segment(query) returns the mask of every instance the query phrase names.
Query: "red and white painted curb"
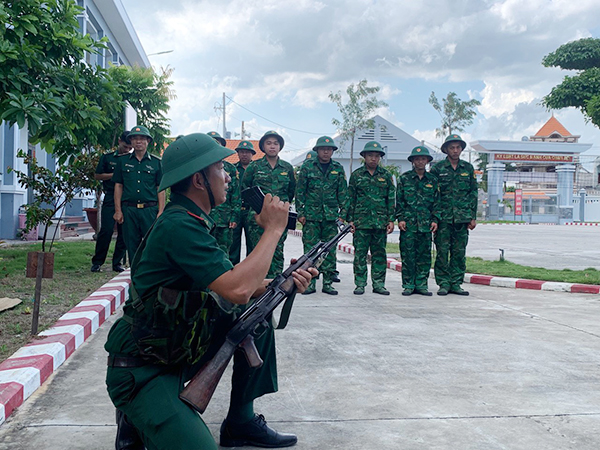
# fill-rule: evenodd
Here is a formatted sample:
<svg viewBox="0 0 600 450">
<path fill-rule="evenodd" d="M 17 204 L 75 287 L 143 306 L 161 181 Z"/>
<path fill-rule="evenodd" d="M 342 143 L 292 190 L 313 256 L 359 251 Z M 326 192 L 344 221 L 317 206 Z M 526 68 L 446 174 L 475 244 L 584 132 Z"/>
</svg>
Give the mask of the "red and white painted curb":
<svg viewBox="0 0 600 450">
<path fill-rule="evenodd" d="M 566 225 L 583 226 L 600 226 L 600 223 L 596 222 L 568 222 L 564 224 Z"/>
<path fill-rule="evenodd" d="M 577 293 L 600 294 L 600 285 L 592 285 L 545 281 L 513 278 L 484 275 L 465 273 L 464 282 L 474 284 L 488 285 L 488 286 L 512 288 Z M 392 258 L 387 258 L 387 267 L 401 273 L 402 263 Z M 338 250 L 350 254 L 354 255 L 354 247 L 346 243 L 338 243 Z M 292 234 L 296 236 L 302 236 L 301 230 L 292 230 Z"/>
<path fill-rule="evenodd" d="M 19 350 L 10 357 L 0 364 L 0 425 L 9 417 L 13 410 L 22 404 L 32 393 L 36 391 L 49 376 L 72 355 L 75 350 L 109 318 L 128 297 L 130 280 L 129 271 L 125 271 L 101 287 L 65 314 L 49 329 L 39 333 L 39 337 Z"/>
</svg>

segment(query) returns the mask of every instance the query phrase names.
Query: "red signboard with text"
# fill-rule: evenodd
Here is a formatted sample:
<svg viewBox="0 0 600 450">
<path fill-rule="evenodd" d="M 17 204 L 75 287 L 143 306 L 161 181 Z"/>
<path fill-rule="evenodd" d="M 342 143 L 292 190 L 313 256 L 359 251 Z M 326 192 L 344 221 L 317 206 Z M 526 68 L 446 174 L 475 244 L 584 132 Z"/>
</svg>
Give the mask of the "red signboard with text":
<svg viewBox="0 0 600 450">
<path fill-rule="evenodd" d="M 522 189 L 516 189 L 515 192 L 515 197 L 514 214 L 517 216 L 522 216 Z"/>
</svg>

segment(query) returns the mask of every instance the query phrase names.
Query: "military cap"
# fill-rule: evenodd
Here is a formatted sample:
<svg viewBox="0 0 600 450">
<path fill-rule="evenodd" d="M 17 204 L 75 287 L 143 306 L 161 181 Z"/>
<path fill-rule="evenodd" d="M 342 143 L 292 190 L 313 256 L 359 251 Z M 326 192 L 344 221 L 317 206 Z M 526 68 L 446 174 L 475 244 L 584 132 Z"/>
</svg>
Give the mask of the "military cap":
<svg viewBox="0 0 600 450">
<path fill-rule="evenodd" d="M 441 149 L 443 153 L 447 154 L 447 146 L 452 142 L 459 142 L 461 145 L 463 150 L 465 149 L 467 144 L 466 143 L 458 134 L 451 134 L 446 138 L 444 143 L 442 144 Z"/>
<path fill-rule="evenodd" d="M 332 147 L 334 151 L 338 149 L 339 148 L 335 145 L 334 141 L 331 137 L 327 136 L 321 136 L 317 141 L 317 142 L 313 148 L 316 151 L 318 148 L 323 147 Z"/>
<path fill-rule="evenodd" d="M 364 148 L 360 153 L 360 155 L 364 157 L 365 152 L 376 152 L 380 153 L 381 157 L 385 155 L 385 152 L 380 144 L 376 141 L 370 141 L 365 144 Z"/>
<path fill-rule="evenodd" d="M 131 137 L 136 136 L 144 136 L 150 138 L 151 143 L 153 139 L 149 132 L 149 131 L 146 127 L 139 125 L 132 128 L 127 137 L 128 141 Z"/>
<path fill-rule="evenodd" d="M 238 144 L 235 150 L 245 150 L 250 151 L 253 155 L 257 153 L 254 149 L 252 142 L 251 142 L 247 140 L 243 140 L 238 143 Z"/>
<path fill-rule="evenodd" d="M 168 146 L 163 153 L 162 162 L 163 173 L 159 189 L 161 191 L 189 177 L 195 173 L 235 153 L 234 151 L 218 144 L 211 136 L 201 133 L 194 133 L 185 136 L 179 137 Z"/>
<path fill-rule="evenodd" d="M 282 150 L 284 146 L 284 140 L 282 136 L 280 135 L 275 131 L 271 130 L 272 131 L 267 131 L 260 140 L 259 142 L 259 146 L 260 150 L 264 152 L 263 145 L 264 145 L 264 141 L 269 137 L 276 137 L 279 142 L 280 146 L 280 150 Z"/>
<path fill-rule="evenodd" d="M 430 162 L 434 159 L 433 158 L 430 154 L 428 149 L 424 146 L 418 146 L 413 149 L 411 153 L 408 157 L 407 159 L 412 162 L 413 158 L 417 156 L 425 156 L 427 157 L 429 162 Z"/>
<path fill-rule="evenodd" d="M 311 150 L 308 152 L 307 153 L 305 157 L 305 160 L 311 159 L 315 159 L 318 156 L 316 151 L 315 150 Z"/>
<path fill-rule="evenodd" d="M 218 132 L 214 131 L 209 131 L 211 132 L 206 133 L 210 136 L 220 144 L 221 146 L 226 147 L 226 141 Z"/>
</svg>

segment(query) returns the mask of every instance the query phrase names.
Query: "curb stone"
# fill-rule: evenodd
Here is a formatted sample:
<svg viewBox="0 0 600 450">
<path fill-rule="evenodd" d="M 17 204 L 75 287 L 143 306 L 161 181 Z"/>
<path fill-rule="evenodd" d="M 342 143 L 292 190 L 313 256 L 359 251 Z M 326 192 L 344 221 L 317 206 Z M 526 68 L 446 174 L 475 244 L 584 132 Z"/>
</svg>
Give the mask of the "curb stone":
<svg viewBox="0 0 600 450">
<path fill-rule="evenodd" d="M 503 277 L 466 273 L 465 275 L 464 282 L 472 284 L 478 284 L 499 287 L 551 291 L 578 293 L 600 294 L 600 285 L 592 285 L 534 280 Z M 402 263 L 392 258 L 387 258 L 387 268 L 401 272 Z M 338 243 L 338 250 L 350 254 L 354 254 L 354 247 L 346 243 Z M 293 230 L 288 233 L 301 238 L 302 230 Z"/>
<path fill-rule="evenodd" d="M 43 384 L 46 379 L 72 355 L 77 348 L 86 340 L 127 300 L 131 273 L 127 270 L 106 283 L 58 319 L 52 327 L 39 333 L 35 340 L 20 349 L 0 364 L 0 425 L 4 423 L 7 417 Z"/>
</svg>

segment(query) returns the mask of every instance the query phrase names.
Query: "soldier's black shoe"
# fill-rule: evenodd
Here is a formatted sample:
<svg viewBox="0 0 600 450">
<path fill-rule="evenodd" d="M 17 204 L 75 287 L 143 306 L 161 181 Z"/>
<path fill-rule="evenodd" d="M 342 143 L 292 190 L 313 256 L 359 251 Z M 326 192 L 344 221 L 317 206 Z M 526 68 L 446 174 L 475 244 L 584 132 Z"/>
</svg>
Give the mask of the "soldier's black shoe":
<svg viewBox="0 0 600 450">
<path fill-rule="evenodd" d="M 248 422 L 241 424 L 229 424 L 226 419 L 222 424 L 220 430 L 220 445 L 224 447 L 235 447 L 247 445 L 268 448 L 278 448 L 291 446 L 297 444 L 297 438 L 294 434 L 279 433 L 268 426 L 263 415 L 255 414 L 254 418 Z"/>
<path fill-rule="evenodd" d="M 383 287 L 379 287 L 377 288 L 373 288 L 373 293 L 379 294 L 382 295 L 390 295 L 390 292 L 386 289 Z"/>
<path fill-rule="evenodd" d="M 469 292 L 464 290 L 460 287 L 454 287 L 449 290 L 450 294 L 451 293 L 462 296 L 468 296 L 469 294 Z"/>
<path fill-rule="evenodd" d="M 121 272 L 125 271 L 125 267 L 123 265 L 119 264 L 113 266 L 113 271 L 121 273 L 119 272 Z"/>
<path fill-rule="evenodd" d="M 357 286 L 353 292 L 354 295 L 363 295 L 365 291 L 364 287 Z"/>
<path fill-rule="evenodd" d="M 406 288 L 408 289 L 404 289 L 402 293 L 403 296 L 409 296 L 413 294 L 414 292 L 414 290 L 412 289 Z"/>
<path fill-rule="evenodd" d="M 91 272 L 100 272 L 101 270 L 101 265 L 95 264 L 94 263 L 91 267 Z"/>
<path fill-rule="evenodd" d="M 331 285 L 326 285 L 322 287 L 322 292 L 331 295 L 338 295 L 338 291 L 334 289 Z"/>
<path fill-rule="evenodd" d="M 425 296 L 432 296 L 433 294 L 426 289 L 417 289 L 416 288 L 415 293 Z"/>
<path fill-rule="evenodd" d="M 124 413 L 117 409 L 116 411 L 117 433 L 115 443 L 116 450 L 144 450 L 145 448 L 143 442 L 136 429 L 128 420 Z"/>
<path fill-rule="evenodd" d="M 332 282 L 336 282 L 337 283 L 341 282 L 341 281 L 338 275 L 336 274 L 334 274 L 331 278 Z"/>
<path fill-rule="evenodd" d="M 441 296 L 445 296 L 448 295 L 449 289 L 445 287 L 440 287 L 440 288 L 437 293 L 437 295 Z"/>
</svg>

